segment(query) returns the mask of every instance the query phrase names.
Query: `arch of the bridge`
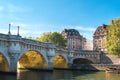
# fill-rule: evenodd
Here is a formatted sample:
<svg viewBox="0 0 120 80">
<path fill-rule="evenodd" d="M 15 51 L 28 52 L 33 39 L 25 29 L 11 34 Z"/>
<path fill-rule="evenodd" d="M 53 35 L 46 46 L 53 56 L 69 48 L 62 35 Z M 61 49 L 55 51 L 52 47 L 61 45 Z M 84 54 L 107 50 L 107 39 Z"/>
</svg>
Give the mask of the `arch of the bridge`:
<svg viewBox="0 0 120 80">
<path fill-rule="evenodd" d="M 68 55 L 63 53 L 63 54 L 58 53 L 54 55 L 54 57 L 58 56 L 62 56 L 66 61 L 68 63 L 69 63 L 68 56 Z"/>
<path fill-rule="evenodd" d="M 49 67 L 48 66 L 48 62 L 47 58 L 44 54 L 37 50 L 29 50 L 31 49 L 27 50 L 29 49 L 26 50 L 19 56 L 18 61 L 18 68 L 23 68 L 36 69 L 41 69 Z M 23 66 L 22 64 L 23 61 Z M 25 61 L 25 62 L 24 63 L 24 61 Z"/>
<path fill-rule="evenodd" d="M 68 62 L 67 55 L 60 54 L 56 54 L 53 59 L 53 67 L 56 68 L 68 68 Z"/>
<path fill-rule="evenodd" d="M 73 59 L 71 59 L 71 62 L 73 64 L 75 63 L 76 64 L 76 63 L 81 63 L 81 64 L 93 64 L 93 63 L 96 63 L 92 59 L 86 57 L 80 57 L 79 55 L 78 57 L 74 57 Z M 75 62 L 77 62 L 75 63 Z"/>
<path fill-rule="evenodd" d="M 2 52 L 0 52 L 0 71 L 9 72 L 10 71 L 9 64 L 8 60 Z"/>
<path fill-rule="evenodd" d="M 85 58 L 78 58 L 73 60 L 73 64 L 93 64 L 93 62 L 92 61 Z"/>
</svg>

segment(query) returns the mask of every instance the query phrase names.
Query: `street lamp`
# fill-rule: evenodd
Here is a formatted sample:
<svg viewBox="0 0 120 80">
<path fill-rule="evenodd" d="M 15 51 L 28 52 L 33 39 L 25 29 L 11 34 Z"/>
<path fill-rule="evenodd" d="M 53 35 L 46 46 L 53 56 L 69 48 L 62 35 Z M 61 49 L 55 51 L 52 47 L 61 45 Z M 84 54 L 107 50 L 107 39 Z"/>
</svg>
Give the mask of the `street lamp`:
<svg viewBox="0 0 120 80">
<path fill-rule="evenodd" d="M 11 26 L 11 24 L 9 24 L 9 29 L 8 34 L 10 35 L 11 34 L 10 30 Z"/>
<path fill-rule="evenodd" d="M 17 35 L 19 36 L 19 29 L 20 27 L 18 25 L 18 31 Z"/>
</svg>

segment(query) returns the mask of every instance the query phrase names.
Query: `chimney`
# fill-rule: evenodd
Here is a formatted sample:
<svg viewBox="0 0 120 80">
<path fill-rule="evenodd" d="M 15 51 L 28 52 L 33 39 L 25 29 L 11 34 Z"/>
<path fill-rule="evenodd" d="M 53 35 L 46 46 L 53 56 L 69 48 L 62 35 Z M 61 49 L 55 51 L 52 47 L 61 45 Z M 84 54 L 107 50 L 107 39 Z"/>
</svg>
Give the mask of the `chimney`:
<svg viewBox="0 0 120 80">
<path fill-rule="evenodd" d="M 18 31 L 17 35 L 19 36 L 19 29 L 20 27 L 18 25 Z"/>
<path fill-rule="evenodd" d="M 10 35 L 11 34 L 10 30 L 11 26 L 11 24 L 9 24 L 9 29 L 8 34 Z"/>
<path fill-rule="evenodd" d="M 105 24 L 102 24 L 102 29 L 106 28 L 105 27 Z"/>
</svg>

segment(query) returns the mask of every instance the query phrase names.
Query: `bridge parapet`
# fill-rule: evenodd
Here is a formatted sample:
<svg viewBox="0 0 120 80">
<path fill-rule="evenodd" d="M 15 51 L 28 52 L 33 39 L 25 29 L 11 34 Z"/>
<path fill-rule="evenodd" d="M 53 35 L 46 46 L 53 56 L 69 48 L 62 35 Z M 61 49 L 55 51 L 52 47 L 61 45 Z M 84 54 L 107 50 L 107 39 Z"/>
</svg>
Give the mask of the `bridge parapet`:
<svg viewBox="0 0 120 80">
<path fill-rule="evenodd" d="M 20 37 L 22 36 L 15 35 L 1 34 L 0 32 L 0 40 L 4 40 L 13 41 L 18 41 L 28 44 L 32 44 L 46 47 L 55 47 L 54 43 L 51 43 L 49 42 L 50 43 L 46 42 L 48 43 L 41 42 L 34 40 L 27 39 Z"/>
<path fill-rule="evenodd" d="M 46 42 L 45 44 L 45 42 L 41 42 L 39 41 L 33 40 L 22 38 L 22 42 L 26 44 L 35 45 L 44 47 L 49 49 L 50 48 L 55 48 L 55 47 L 54 43 L 50 42 Z"/>
<path fill-rule="evenodd" d="M 56 54 L 63 54 L 68 55 L 68 49 L 66 48 L 64 48 L 56 46 L 55 51 Z"/>
<path fill-rule="evenodd" d="M 17 40 L 21 39 L 21 36 L 15 35 L 2 34 L 0 32 L 0 38 L 3 39 L 12 39 Z"/>
</svg>

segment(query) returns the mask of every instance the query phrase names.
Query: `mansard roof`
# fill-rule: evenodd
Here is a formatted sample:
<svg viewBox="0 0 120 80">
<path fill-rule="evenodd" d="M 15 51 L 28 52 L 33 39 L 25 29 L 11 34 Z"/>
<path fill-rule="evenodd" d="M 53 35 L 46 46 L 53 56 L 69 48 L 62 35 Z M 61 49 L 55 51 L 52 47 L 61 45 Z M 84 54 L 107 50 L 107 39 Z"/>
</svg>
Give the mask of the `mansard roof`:
<svg viewBox="0 0 120 80">
<path fill-rule="evenodd" d="M 106 35 L 106 29 L 107 25 L 103 24 L 103 25 L 98 27 L 94 33 L 93 36 L 97 36 Z"/>
<path fill-rule="evenodd" d="M 63 33 L 67 33 L 67 36 L 74 36 L 74 35 L 76 36 L 80 36 L 79 32 L 75 29 L 63 29 L 65 30 L 61 33 L 65 32 Z"/>
</svg>

